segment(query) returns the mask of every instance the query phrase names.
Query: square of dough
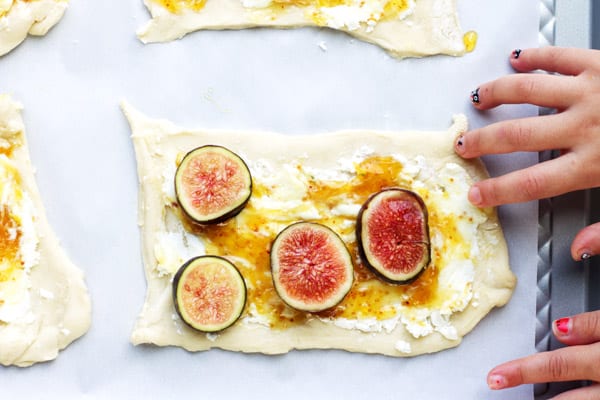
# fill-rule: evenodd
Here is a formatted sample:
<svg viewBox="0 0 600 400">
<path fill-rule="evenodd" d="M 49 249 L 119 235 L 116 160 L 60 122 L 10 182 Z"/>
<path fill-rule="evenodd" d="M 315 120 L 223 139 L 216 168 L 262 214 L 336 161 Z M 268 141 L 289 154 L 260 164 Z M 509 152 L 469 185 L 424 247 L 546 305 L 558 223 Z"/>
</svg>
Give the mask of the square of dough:
<svg viewBox="0 0 600 400">
<path fill-rule="evenodd" d="M 310 26 L 324 27 L 344 31 L 361 40 L 380 46 L 396 57 L 419 57 L 440 54 L 457 56 L 465 54 L 466 50 L 454 0 L 335 0 L 331 1 L 313 0 L 268 0 L 264 1 L 234 0 L 143 0 L 153 18 L 138 31 L 138 36 L 144 43 L 169 41 L 180 38 L 193 31 L 205 29 L 217 30 L 228 29 L 240 29 L 258 27 L 291 28 Z"/>
<path fill-rule="evenodd" d="M 82 272 L 68 258 L 46 220 L 44 209 L 36 186 L 29 157 L 23 122 L 20 114 L 21 106 L 6 95 L 0 95 L 0 321 L 0 364 L 25 367 L 34 363 L 51 360 L 57 357 L 59 351 L 84 334 L 89 328 L 91 316 L 90 301 Z"/>
<path fill-rule="evenodd" d="M 488 176 L 481 161 L 460 159 L 453 151 L 454 138 L 468 128 L 466 118 L 460 114 L 448 130 L 439 132 L 415 131 L 399 132 L 349 131 L 302 136 L 259 132 L 222 131 L 181 128 L 165 120 L 150 119 L 124 102 L 123 109 L 131 125 L 140 181 L 139 208 L 144 266 L 147 283 L 146 300 L 131 337 L 133 344 L 149 343 L 161 346 L 179 346 L 191 351 L 206 350 L 215 347 L 236 351 L 275 354 L 297 349 L 329 348 L 397 356 L 412 356 L 453 347 L 494 307 L 503 305 L 510 299 L 516 280 L 509 267 L 507 247 L 494 209 L 477 209 L 468 202 L 467 193 L 472 182 Z M 284 304 L 274 291 L 269 264 L 270 244 L 279 232 L 292 223 L 302 220 L 323 223 L 338 233 L 351 251 L 355 268 L 355 282 L 350 292 L 339 305 L 325 312 L 312 314 L 297 311 Z M 417 280 L 407 285 L 393 285 L 382 282 L 362 266 L 356 251 L 355 224 L 358 211 L 368 195 L 390 186 L 402 187 L 420 194 L 428 208 L 432 262 Z M 247 205 L 236 217 L 218 225 L 198 226 L 186 220 L 179 209 L 174 188 L 175 171 L 183 156 L 195 148 L 208 144 L 226 147 L 241 157 L 249 167 L 253 180 L 253 193 Z M 205 254 L 225 257 L 237 266 L 245 280 L 248 291 L 246 310 L 234 325 L 216 334 L 205 334 L 188 327 L 179 317 L 174 307 L 172 287 L 173 276 L 187 260 Z"/>
</svg>

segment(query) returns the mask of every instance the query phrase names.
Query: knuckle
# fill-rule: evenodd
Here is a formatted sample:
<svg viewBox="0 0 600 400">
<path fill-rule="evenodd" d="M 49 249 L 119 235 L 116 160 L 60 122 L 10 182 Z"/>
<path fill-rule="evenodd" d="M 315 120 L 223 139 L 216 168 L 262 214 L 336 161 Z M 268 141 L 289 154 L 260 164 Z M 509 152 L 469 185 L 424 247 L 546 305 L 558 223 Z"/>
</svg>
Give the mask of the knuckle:
<svg viewBox="0 0 600 400">
<path fill-rule="evenodd" d="M 537 199 L 541 196 L 546 186 L 543 178 L 538 174 L 528 171 L 524 172 L 524 176 L 520 185 L 520 189 L 523 194 L 527 200 Z"/>
<path fill-rule="evenodd" d="M 567 359 L 562 355 L 558 353 L 552 353 L 550 356 L 546 365 L 547 373 L 548 377 L 550 381 L 558 381 L 563 380 L 569 376 L 570 365 Z"/>
<path fill-rule="evenodd" d="M 600 338 L 600 311 L 595 312 L 591 312 L 583 315 L 578 322 L 577 330 L 581 330 L 580 334 L 587 336 L 591 336 L 595 338 Z"/>
<path fill-rule="evenodd" d="M 532 135 L 533 133 L 531 127 L 525 124 L 521 123 L 515 121 L 515 122 L 508 123 L 502 134 L 506 140 L 507 143 L 511 145 L 515 149 L 526 149 L 531 141 Z"/>
<path fill-rule="evenodd" d="M 531 98 L 536 91 L 537 87 L 535 80 L 529 77 L 525 77 L 517 81 L 515 85 L 514 90 L 517 96 L 525 100 Z"/>
</svg>

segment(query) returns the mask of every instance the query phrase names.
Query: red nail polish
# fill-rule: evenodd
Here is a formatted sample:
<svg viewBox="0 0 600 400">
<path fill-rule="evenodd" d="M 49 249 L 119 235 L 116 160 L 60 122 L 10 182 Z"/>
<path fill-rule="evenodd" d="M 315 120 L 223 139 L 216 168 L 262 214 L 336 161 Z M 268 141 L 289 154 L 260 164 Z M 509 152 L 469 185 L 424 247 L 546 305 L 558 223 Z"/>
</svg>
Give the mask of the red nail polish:
<svg viewBox="0 0 600 400">
<path fill-rule="evenodd" d="M 495 390 L 502 389 L 506 387 L 507 387 L 507 380 L 503 375 L 495 374 L 488 377 L 488 385 L 491 389 Z"/>
<path fill-rule="evenodd" d="M 570 318 L 562 318 L 557 320 L 556 319 L 555 324 L 556 332 L 561 335 L 568 335 L 571 328 L 571 322 Z"/>
</svg>

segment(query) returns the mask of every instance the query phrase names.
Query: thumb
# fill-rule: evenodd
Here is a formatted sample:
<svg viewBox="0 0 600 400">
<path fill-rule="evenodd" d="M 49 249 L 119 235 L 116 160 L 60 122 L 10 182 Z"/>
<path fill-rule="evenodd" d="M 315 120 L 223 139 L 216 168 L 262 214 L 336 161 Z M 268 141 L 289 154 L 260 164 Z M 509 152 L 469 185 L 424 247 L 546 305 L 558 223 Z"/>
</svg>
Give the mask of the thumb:
<svg viewBox="0 0 600 400">
<path fill-rule="evenodd" d="M 596 223 L 582 229 L 576 236 L 573 241 L 571 248 L 572 257 L 576 260 L 582 260 L 600 254 L 600 223 Z"/>
</svg>

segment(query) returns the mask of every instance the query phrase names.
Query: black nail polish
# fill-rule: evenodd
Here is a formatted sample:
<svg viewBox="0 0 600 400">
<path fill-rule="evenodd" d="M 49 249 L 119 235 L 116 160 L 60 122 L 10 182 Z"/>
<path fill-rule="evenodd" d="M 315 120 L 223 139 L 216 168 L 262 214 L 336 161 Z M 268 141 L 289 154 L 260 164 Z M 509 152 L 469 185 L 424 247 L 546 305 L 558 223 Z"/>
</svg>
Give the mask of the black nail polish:
<svg viewBox="0 0 600 400">
<path fill-rule="evenodd" d="M 584 261 L 582 260 L 587 260 L 591 258 L 592 256 L 591 254 L 587 253 L 583 253 L 581 256 L 581 260 Z"/>
<path fill-rule="evenodd" d="M 464 136 L 462 135 L 461 134 L 458 138 L 456 143 L 458 147 L 462 147 L 464 144 Z"/>
<path fill-rule="evenodd" d="M 522 52 L 522 50 L 520 49 L 515 49 L 512 54 L 514 59 L 518 59 L 520 56 Z"/>
<path fill-rule="evenodd" d="M 471 98 L 472 103 L 476 104 L 480 104 L 480 101 L 479 88 L 475 89 L 477 90 L 472 91 L 470 96 Z"/>
</svg>

